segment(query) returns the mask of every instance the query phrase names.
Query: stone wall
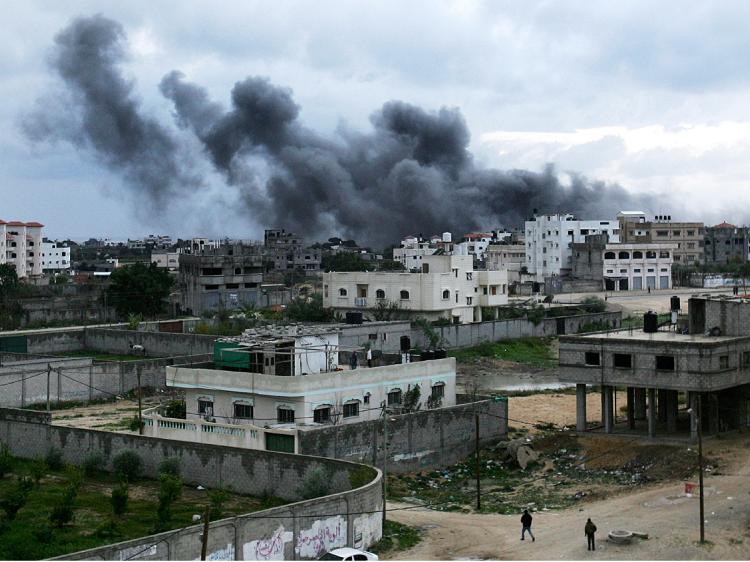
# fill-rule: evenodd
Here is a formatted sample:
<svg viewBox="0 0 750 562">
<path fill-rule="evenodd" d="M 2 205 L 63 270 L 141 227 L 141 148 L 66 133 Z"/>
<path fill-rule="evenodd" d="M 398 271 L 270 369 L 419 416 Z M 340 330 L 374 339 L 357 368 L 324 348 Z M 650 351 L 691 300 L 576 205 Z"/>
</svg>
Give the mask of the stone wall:
<svg viewBox="0 0 750 562">
<path fill-rule="evenodd" d="M 389 415 L 388 428 L 388 471 L 407 472 L 444 467 L 462 460 L 474 451 L 475 423 L 475 411 L 480 412 L 480 444 L 489 444 L 507 438 L 507 402 L 483 401 L 401 415 Z M 306 429 L 298 432 L 298 445 L 300 454 L 314 454 L 326 457 L 365 463 L 382 468 L 384 452 L 384 428 L 382 420 L 330 426 L 318 429 Z"/>
<path fill-rule="evenodd" d="M 79 465 L 90 454 L 102 454 L 110 469 L 113 456 L 125 449 L 135 450 L 143 461 L 145 477 L 157 477 L 159 463 L 166 458 L 179 457 L 183 479 L 189 484 L 200 484 L 207 488 L 230 486 L 237 492 L 254 495 L 272 494 L 291 501 L 299 500 L 299 487 L 313 471 L 325 470 L 329 477 L 331 495 L 212 523 L 209 532 L 209 560 L 256 559 L 314 559 L 328 549 L 351 545 L 367 548 L 381 537 L 382 484 L 380 471 L 370 471 L 371 480 L 360 488 L 352 489 L 352 478 L 362 477 L 362 465 L 330 459 L 167 440 L 148 437 L 50 425 L 50 416 L 46 413 L 0 408 L 0 442 L 8 445 L 12 454 L 26 458 L 42 458 L 51 447 L 60 449 L 66 462 Z M 60 557 L 66 559 L 139 559 L 182 560 L 199 558 L 201 524 L 184 529 L 141 538 Z"/>
</svg>

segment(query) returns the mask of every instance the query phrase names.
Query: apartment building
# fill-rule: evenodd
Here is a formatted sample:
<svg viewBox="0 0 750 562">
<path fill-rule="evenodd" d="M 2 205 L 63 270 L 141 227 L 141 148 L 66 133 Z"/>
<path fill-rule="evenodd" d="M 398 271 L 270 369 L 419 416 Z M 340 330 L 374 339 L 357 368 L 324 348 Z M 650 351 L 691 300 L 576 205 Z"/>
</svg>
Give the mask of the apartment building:
<svg viewBox="0 0 750 562">
<path fill-rule="evenodd" d="M 468 323 L 482 320 L 483 309 L 495 309 L 508 303 L 508 271 L 474 271 L 472 256 L 440 255 L 422 256 L 422 268 L 420 272 L 332 272 L 323 274 L 324 306 L 342 313 L 352 311 L 371 312 L 383 305 L 395 303 L 402 312 L 413 317 L 423 317 L 429 320 L 447 319 L 454 323 Z"/>
<path fill-rule="evenodd" d="M 525 235 L 526 253 L 525 264 L 529 274 L 535 275 L 535 281 L 542 282 L 548 277 L 570 275 L 572 268 L 572 244 L 584 242 L 587 235 L 606 234 L 612 243 L 619 242 L 620 226 L 618 220 L 580 220 L 571 214 L 551 214 L 547 215 L 536 215 L 530 220 L 525 222 Z"/>
<path fill-rule="evenodd" d="M 70 271 L 71 265 L 70 252 L 70 248 L 62 242 L 42 240 L 42 269 L 43 273 L 61 273 Z"/>
<path fill-rule="evenodd" d="M 746 227 L 738 227 L 725 221 L 712 227 L 706 227 L 704 241 L 704 263 L 714 265 L 722 265 L 730 263 L 746 263 L 750 255 L 750 229 Z"/>
<path fill-rule="evenodd" d="M 14 267 L 19 278 L 25 279 L 38 277 L 42 275 L 42 229 L 44 225 L 37 222 L 6 221 L 0 220 L 0 263 L 9 264 Z"/>
<path fill-rule="evenodd" d="M 180 252 L 151 252 L 151 262 L 160 268 L 167 269 L 171 271 L 175 271 L 179 268 Z"/>
<path fill-rule="evenodd" d="M 649 221 L 645 213 L 638 211 L 623 211 L 617 214 L 620 227 L 620 241 L 626 243 L 673 243 L 677 245 L 674 254 L 674 265 L 696 265 L 704 261 L 704 239 L 706 232 L 704 222 L 678 222 L 673 220 L 671 215 L 656 215 L 653 220 Z"/>
<path fill-rule="evenodd" d="M 274 271 L 303 271 L 307 275 L 314 275 L 320 271 L 322 256 L 320 249 L 306 247 L 302 237 L 282 229 L 267 229 L 264 233 L 264 250 L 268 260 L 272 262 Z"/>
<path fill-rule="evenodd" d="M 475 232 L 464 235 L 464 239 L 461 243 L 455 244 L 454 253 L 458 255 L 472 255 L 477 266 L 484 268 L 486 263 L 486 254 L 488 247 L 492 244 L 500 242 L 508 239 L 512 236 L 510 232 L 494 230 L 490 232 Z"/>
<path fill-rule="evenodd" d="M 407 236 L 401 242 L 399 247 L 393 249 L 393 259 L 401 263 L 407 271 L 421 271 L 422 257 L 432 255 L 441 250 L 452 251 L 452 236 L 450 232 L 446 232 L 439 236 L 433 236 L 429 240 L 425 239 L 420 236 Z"/>
</svg>

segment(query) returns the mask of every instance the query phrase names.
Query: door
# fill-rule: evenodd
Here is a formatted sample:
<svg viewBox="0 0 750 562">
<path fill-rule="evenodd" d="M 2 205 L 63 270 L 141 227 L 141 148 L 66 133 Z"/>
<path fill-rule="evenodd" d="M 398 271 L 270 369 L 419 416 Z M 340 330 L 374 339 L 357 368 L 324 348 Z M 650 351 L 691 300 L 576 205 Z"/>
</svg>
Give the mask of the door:
<svg viewBox="0 0 750 562">
<path fill-rule="evenodd" d="M 619 282 L 619 290 L 622 291 L 627 291 L 628 289 L 628 279 L 620 279 Z"/>
<path fill-rule="evenodd" d="M 21 353 L 27 353 L 27 338 L 24 334 L 23 336 L 9 336 L 0 338 L 0 352 Z"/>
<path fill-rule="evenodd" d="M 291 453 L 295 453 L 295 437 L 292 435 L 283 435 L 281 434 L 265 433 L 266 450 L 271 451 Z"/>
<path fill-rule="evenodd" d="M 556 331 L 557 335 L 563 335 L 566 333 L 565 328 L 565 318 L 557 318 L 556 321 Z"/>
</svg>

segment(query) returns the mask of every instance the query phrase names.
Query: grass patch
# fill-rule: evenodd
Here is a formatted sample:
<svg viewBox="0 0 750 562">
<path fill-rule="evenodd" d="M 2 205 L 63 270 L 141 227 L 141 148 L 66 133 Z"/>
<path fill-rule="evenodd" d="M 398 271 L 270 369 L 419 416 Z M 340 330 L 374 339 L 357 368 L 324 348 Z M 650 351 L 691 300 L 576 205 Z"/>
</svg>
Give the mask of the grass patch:
<svg viewBox="0 0 750 562">
<path fill-rule="evenodd" d="M 550 346 L 551 338 L 529 338 L 496 342 L 485 342 L 473 347 L 450 351 L 449 356 L 455 357 L 459 363 L 470 363 L 475 362 L 481 358 L 494 358 L 541 367 L 554 367 L 558 362 Z"/>
<path fill-rule="evenodd" d="M 127 511 L 123 517 L 113 517 L 109 494 L 117 482 L 115 475 L 102 473 L 84 478 L 74 505 L 74 521 L 60 528 L 49 528 L 49 516 L 52 506 L 58 504 L 69 482 L 66 471 L 49 471 L 41 478 L 40 485 L 29 492 L 26 504 L 19 510 L 16 519 L 0 526 L 0 560 L 23 560 L 53 557 L 151 534 L 155 525 L 159 484 L 155 480 L 139 479 L 131 483 Z M 176 529 L 192 524 L 192 515 L 203 513 L 205 506 L 209 501 L 208 492 L 196 490 L 195 486 L 184 486 L 180 497 L 172 506 L 172 517 L 169 528 Z M 231 517 L 260 510 L 272 505 L 282 505 L 287 502 L 275 497 L 259 498 L 233 493 L 222 506 L 222 517 Z M 15 487 L 18 477 L 31 475 L 33 461 L 16 459 L 13 474 L 0 479 L 0 498 L 4 496 Z"/>
<path fill-rule="evenodd" d="M 374 553 L 381 555 L 387 552 L 391 553 L 408 549 L 413 547 L 422 541 L 421 532 L 416 528 L 412 527 L 392 521 L 386 519 L 382 538 L 374 545 L 369 549 Z"/>
</svg>

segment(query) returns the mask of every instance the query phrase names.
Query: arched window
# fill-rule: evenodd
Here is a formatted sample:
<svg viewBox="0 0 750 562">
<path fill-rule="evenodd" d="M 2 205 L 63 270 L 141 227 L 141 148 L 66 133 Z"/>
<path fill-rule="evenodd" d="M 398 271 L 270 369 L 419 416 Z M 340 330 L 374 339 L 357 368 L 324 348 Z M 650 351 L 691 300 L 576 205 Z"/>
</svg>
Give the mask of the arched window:
<svg viewBox="0 0 750 562">
<path fill-rule="evenodd" d="M 431 387 L 431 398 L 434 400 L 440 400 L 444 397 L 445 393 L 445 383 L 439 382 Z"/>
<path fill-rule="evenodd" d="M 633 254 L 633 259 L 643 259 L 643 253 L 640 251 L 634 251 Z"/>
<path fill-rule="evenodd" d="M 402 401 L 402 393 L 401 389 L 392 389 L 392 390 L 388 392 L 387 397 L 387 402 L 388 406 L 401 405 Z"/>
<path fill-rule="evenodd" d="M 618 255 L 619 260 L 620 259 L 624 259 L 625 260 L 630 259 L 630 255 L 629 252 L 625 251 L 620 251 Z"/>
<path fill-rule="evenodd" d="M 646 258 L 649 259 L 655 259 L 656 257 L 656 252 L 654 251 L 646 251 Z"/>
<path fill-rule="evenodd" d="M 609 251 L 611 252 L 606 252 L 604 256 L 605 259 L 615 259 L 616 257 L 616 256 L 615 252 L 613 252 Z"/>
<path fill-rule="evenodd" d="M 407 290 L 401 290 L 400 293 L 400 299 L 403 300 L 409 300 L 410 296 L 409 291 Z"/>
<path fill-rule="evenodd" d="M 347 295 L 347 289 L 344 288 L 340 288 L 339 291 L 339 295 L 343 297 L 346 297 Z"/>
<path fill-rule="evenodd" d="M 313 421 L 316 423 L 329 423 L 331 419 L 331 405 L 322 405 L 315 408 L 313 412 Z"/>
<path fill-rule="evenodd" d="M 383 289 L 380 289 L 376 290 L 376 299 L 385 299 L 385 292 Z"/>
<path fill-rule="evenodd" d="M 448 289 L 442 291 L 442 299 L 444 300 L 448 300 L 450 297 L 450 290 L 446 290 Z"/>
<path fill-rule="evenodd" d="M 670 252 L 668 251 L 660 251 L 660 258 L 669 258 L 670 256 Z"/>
</svg>

